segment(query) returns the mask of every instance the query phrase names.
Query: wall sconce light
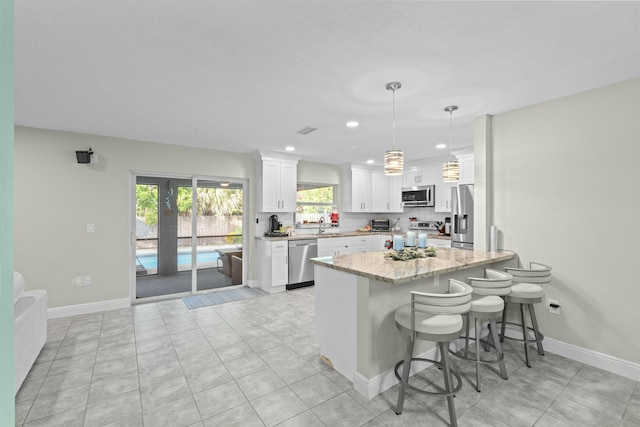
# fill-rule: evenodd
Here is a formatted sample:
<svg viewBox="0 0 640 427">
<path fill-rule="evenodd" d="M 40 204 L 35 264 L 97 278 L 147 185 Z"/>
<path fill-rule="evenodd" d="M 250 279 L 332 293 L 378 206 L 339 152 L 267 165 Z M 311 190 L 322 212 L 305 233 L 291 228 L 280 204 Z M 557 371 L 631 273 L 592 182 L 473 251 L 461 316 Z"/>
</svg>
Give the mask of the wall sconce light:
<svg viewBox="0 0 640 427">
<path fill-rule="evenodd" d="M 87 164 L 91 162 L 91 157 L 94 153 L 90 147 L 88 151 L 76 151 L 76 155 L 77 163 L 80 164 Z"/>
</svg>

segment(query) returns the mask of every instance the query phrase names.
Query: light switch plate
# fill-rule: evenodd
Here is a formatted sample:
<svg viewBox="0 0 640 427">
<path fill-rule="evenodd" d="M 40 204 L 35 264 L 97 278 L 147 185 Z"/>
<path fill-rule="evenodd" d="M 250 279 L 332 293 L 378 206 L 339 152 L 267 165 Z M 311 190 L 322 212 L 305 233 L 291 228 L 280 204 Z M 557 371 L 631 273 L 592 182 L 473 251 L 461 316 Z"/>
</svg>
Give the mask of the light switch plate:
<svg viewBox="0 0 640 427">
<path fill-rule="evenodd" d="M 95 224 L 91 223 L 88 223 L 86 227 L 87 233 L 94 233 L 95 231 Z"/>
</svg>

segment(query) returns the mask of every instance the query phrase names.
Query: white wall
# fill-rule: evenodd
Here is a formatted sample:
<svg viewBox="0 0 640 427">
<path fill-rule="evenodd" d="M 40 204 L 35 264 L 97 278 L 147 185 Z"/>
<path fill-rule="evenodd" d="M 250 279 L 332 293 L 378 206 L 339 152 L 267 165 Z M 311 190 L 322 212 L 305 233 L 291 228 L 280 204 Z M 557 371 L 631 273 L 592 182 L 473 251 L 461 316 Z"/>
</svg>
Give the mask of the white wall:
<svg viewBox="0 0 640 427">
<path fill-rule="evenodd" d="M 130 171 L 140 171 L 152 176 L 156 173 L 197 175 L 249 179 L 249 206 L 244 207 L 250 218 L 256 216 L 253 202 L 254 162 L 250 155 L 143 142 L 137 141 L 20 127 L 15 127 L 14 192 L 15 237 L 14 244 L 15 269 L 22 271 L 30 288 L 46 289 L 49 293 L 49 308 L 126 298 L 129 297 L 130 260 L 129 253 L 129 223 L 131 214 Z M 90 146 L 99 156 L 99 164 L 82 165 L 76 163 L 75 150 L 87 150 Z M 255 250 L 255 221 L 249 221 L 247 257 L 251 266 Z M 88 287 L 72 286 L 72 277 L 91 274 L 93 285 Z M 92 235 L 86 232 L 86 223 L 95 223 L 96 232 Z M 249 279 L 254 277 L 251 269 Z"/>
<path fill-rule="evenodd" d="M 553 266 L 553 281 L 547 289 L 547 295 L 561 302 L 561 315 L 551 315 L 541 304 L 537 307 L 541 328 L 548 337 L 640 364 L 640 343 L 638 332 L 640 321 L 640 281 L 638 277 L 640 228 L 636 223 L 640 208 L 640 78 L 494 116 L 492 122 L 493 170 L 489 172 L 489 187 L 493 186 L 493 222 L 501 232 L 500 247 L 513 250 L 520 254 L 522 262 L 537 261 Z"/>
</svg>

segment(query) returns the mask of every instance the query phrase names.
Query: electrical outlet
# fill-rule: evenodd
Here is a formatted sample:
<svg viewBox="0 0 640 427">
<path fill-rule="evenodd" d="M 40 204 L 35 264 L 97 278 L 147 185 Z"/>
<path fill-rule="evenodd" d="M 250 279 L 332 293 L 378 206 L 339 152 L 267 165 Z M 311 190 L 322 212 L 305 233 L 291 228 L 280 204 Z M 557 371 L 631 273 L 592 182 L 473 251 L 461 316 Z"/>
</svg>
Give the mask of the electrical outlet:
<svg viewBox="0 0 640 427">
<path fill-rule="evenodd" d="M 549 312 L 553 314 L 559 315 L 560 313 L 560 305 L 559 301 L 550 299 L 548 301 Z"/>
<path fill-rule="evenodd" d="M 91 276 L 89 275 L 87 276 L 83 276 L 82 281 L 82 285 L 85 286 L 90 286 L 92 285 Z"/>
</svg>

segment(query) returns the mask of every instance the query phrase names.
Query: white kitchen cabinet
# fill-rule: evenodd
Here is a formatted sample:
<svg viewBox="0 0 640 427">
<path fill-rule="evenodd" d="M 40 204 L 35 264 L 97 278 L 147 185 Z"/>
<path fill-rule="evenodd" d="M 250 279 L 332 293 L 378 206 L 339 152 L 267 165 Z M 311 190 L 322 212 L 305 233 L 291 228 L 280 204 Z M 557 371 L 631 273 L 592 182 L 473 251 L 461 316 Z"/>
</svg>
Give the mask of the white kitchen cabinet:
<svg viewBox="0 0 640 427">
<path fill-rule="evenodd" d="M 421 186 L 434 184 L 436 177 L 436 173 L 435 169 L 431 166 L 422 166 L 418 167 L 413 167 L 406 170 L 403 175 L 404 182 L 402 186 L 407 187 Z"/>
<path fill-rule="evenodd" d="M 343 172 L 343 180 L 344 184 L 343 193 L 345 211 L 350 212 L 372 212 L 372 173 L 370 169 L 359 168 L 346 165 Z"/>
<path fill-rule="evenodd" d="M 460 165 L 460 176 L 458 184 L 474 184 L 474 154 L 469 154 L 467 155 L 462 155 L 457 157 Z"/>
<path fill-rule="evenodd" d="M 340 237 L 318 238 L 318 256 L 336 256 L 355 253 L 371 251 L 372 239 L 378 236 L 355 236 L 353 237 Z"/>
<path fill-rule="evenodd" d="M 324 238 L 318 237 L 318 257 L 327 256 L 337 256 L 348 247 L 350 241 L 350 237 L 338 237 Z"/>
<path fill-rule="evenodd" d="M 398 175 L 396 176 L 386 176 L 382 170 L 377 170 L 372 172 L 372 195 L 371 212 L 381 213 L 392 212 L 402 212 L 401 190 L 403 177 Z"/>
<path fill-rule="evenodd" d="M 427 246 L 432 247 L 442 247 L 451 248 L 451 241 L 447 239 L 427 238 Z"/>
<path fill-rule="evenodd" d="M 390 176 L 389 207 L 387 212 L 403 212 L 402 201 L 402 194 L 401 192 L 403 184 L 403 176 Z"/>
<path fill-rule="evenodd" d="M 277 153 L 273 154 L 260 151 L 254 157 L 258 167 L 257 180 L 258 178 L 257 209 L 258 212 L 294 212 L 296 208 L 297 172 L 297 163 L 300 158 L 299 156 L 288 156 Z"/>
<path fill-rule="evenodd" d="M 288 240 L 276 241 L 258 240 L 257 248 L 258 250 L 258 268 L 259 286 L 267 292 L 271 293 L 284 291 L 288 282 Z"/>
<path fill-rule="evenodd" d="M 386 250 L 385 243 L 387 240 L 392 241 L 392 235 L 388 234 L 373 234 L 370 238 L 370 251 L 379 251 Z"/>
<path fill-rule="evenodd" d="M 272 258 L 271 262 L 272 266 L 272 286 L 285 286 L 288 282 L 288 242 L 276 242 L 272 243 Z"/>
<path fill-rule="evenodd" d="M 440 168 L 440 173 L 437 180 L 436 184 L 435 193 L 435 206 L 434 208 L 435 212 L 440 212 L 451 213 L 451 187 L 456 184 L 442 181 L 442 172 Z"/>
</svg>

